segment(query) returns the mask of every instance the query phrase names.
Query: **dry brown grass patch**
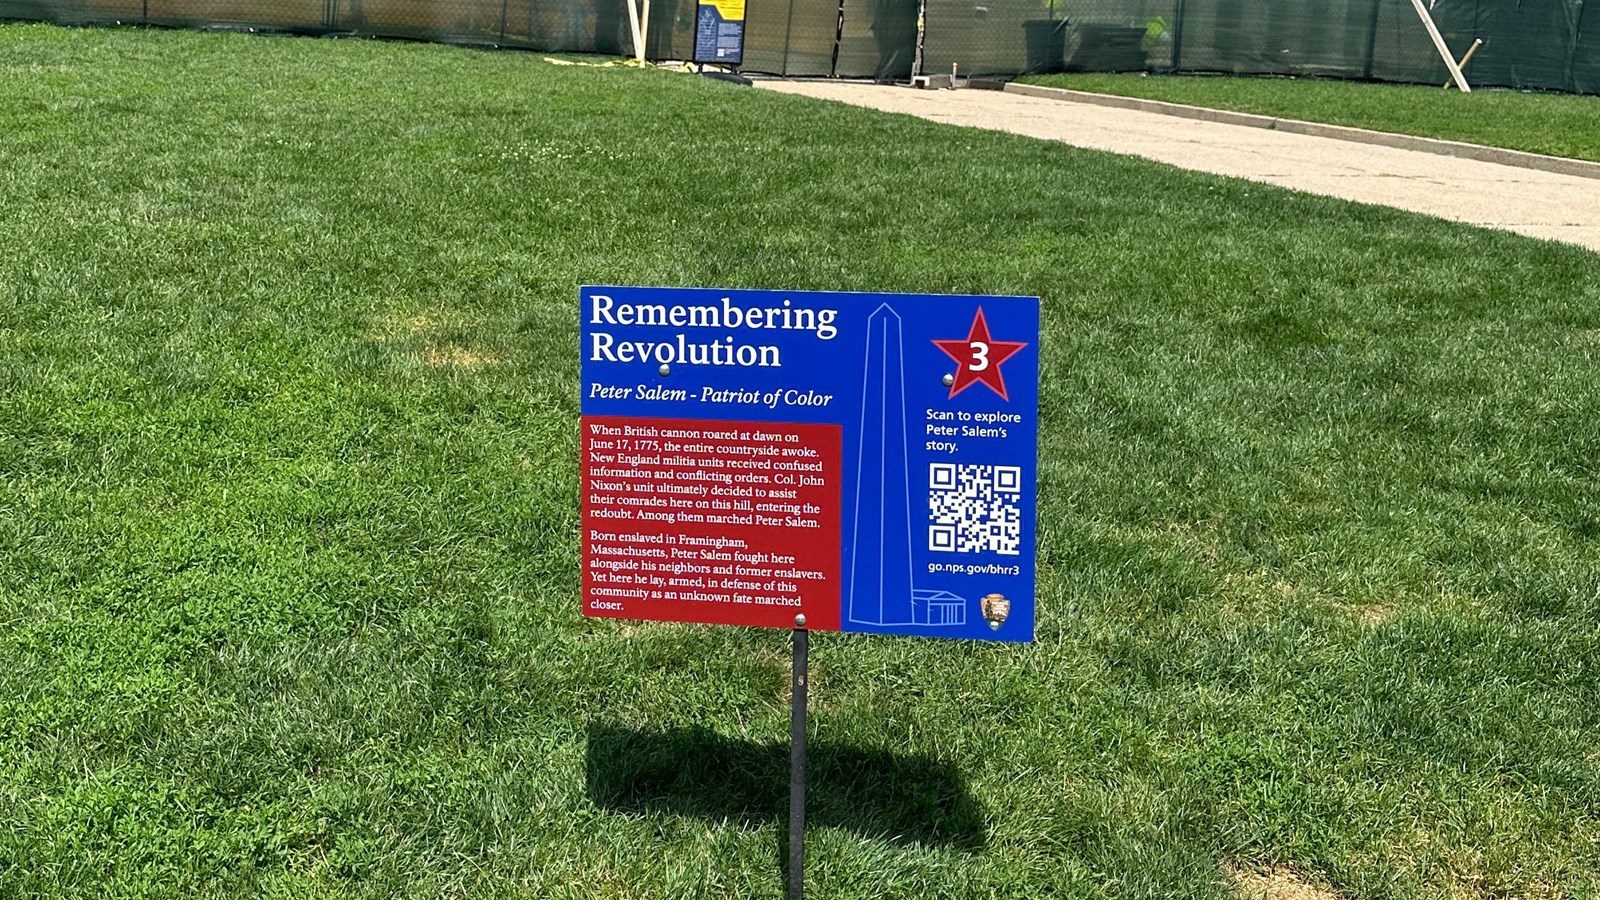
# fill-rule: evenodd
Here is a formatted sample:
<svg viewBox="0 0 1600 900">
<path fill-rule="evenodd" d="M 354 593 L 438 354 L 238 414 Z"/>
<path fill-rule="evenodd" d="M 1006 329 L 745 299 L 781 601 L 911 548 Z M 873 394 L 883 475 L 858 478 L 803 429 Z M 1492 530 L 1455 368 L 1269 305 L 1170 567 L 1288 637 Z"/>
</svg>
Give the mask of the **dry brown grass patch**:
<svg viewBox="0 0 1600 900">
<path fill-rule="evenodd" d="M 1224 863 L 1223 870 L 1231 885 L 1236 896 L 1243 900 L 1340 900 L 1340 895 L 1328 887 L 1286 866 L 1275 865 L 1263 870 L 1246 867 L 1233 863 Z"/>
<path fill-rule="evenodd" d="M 477 369 L 501 361 L 499 356 L 479 349 L 467 348 L 452 343 L 422 348 L 421 359 L 431 367 L 438 368 Z"/>
<path fill-rule="evenodd" d="M 1392 618 L 1398 611 L 1395 605 L 1386 603 L 1376 603 L 1355 607 L 1355 615 L 1361 624 L 1371 626 L 1380 625 Z"/>
<path fill-rule="evenodd" d="M 1208 564 L 1215 565 L 1220 562 L 1221 554 L 1213 537 L 1208 531 L 1204 531 L 1194 523 L 1180 521 L 1168 523 L 1166 530 L 1181 543 L 1198 553 Z"/>
<path fill-rule="evenodd" d="M 365 336 L 370 340 L 385 341 L 415 337 L 436 333 L 448 323 L 441 313 L 434 311 L 395 313 L 382 316 L 374 321 Z"/>
<path fill-rule="evenodd" d="M 426 365 L 434 369 L 476 370 L 504 360 L 500 355 L 483 349 L 467 346 L 458 341 L 449 339 L 462 323 L 459 318 L 439 309 L 388 314 L 379 318 L 367 332 L 367 339 L 385 343 L 395 350 L 413 352 Z"/>
</svg>

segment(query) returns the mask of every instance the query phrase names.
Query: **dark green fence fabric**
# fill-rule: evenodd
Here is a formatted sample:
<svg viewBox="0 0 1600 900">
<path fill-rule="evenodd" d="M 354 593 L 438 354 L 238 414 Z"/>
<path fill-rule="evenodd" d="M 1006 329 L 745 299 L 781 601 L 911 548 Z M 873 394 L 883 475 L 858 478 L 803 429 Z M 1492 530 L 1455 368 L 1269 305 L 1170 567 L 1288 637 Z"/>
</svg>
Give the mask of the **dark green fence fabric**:
<svg viewBox="0 0 1600 900">
<path fill-rule="evenodd" d="M 747 3 L 744 60 L 743 67 L 751 71 L 798 77 L 826 77 L 833 73 L 832 58 L 838 19 L 838 1 L 823 3 L 800 0 L 766 0 L 758 3 Z"/>
<path fill-rule="evenodd" d="M 245 28 L 317 34 L 348 34 L 614 55 L 633 54 L 625 0 L 0 0 L 0 18 L 41 20 L 65 24 L 141 24 L 178 27 Z M 655 59 L 685 58 L 692 54 L 695 10 L 694 0 L 653 0 L 647 53 Z"/>
<path fill-rule="evenodd" d="M 947 71 L 953 62 L 970 74 L 1054 71 L 1167 71 L 1338 77 L 1442 84 L 1450 77 L 1409 0 L 1083 0 L 927 0 L 926 71 Z M 1458 59 L 1479 39 L 1484 41 L 1467 70 L 1472 85 L 1600 93 L 1600 0 L 1434 0 L 1429 11 Z"/>
<path fill-rule="evenodd" d="M 1004 76 L 1045 71 L 1169 71 L 1339 77 L 1442 84 L 1449 78 L 1409 0 L 1016 0 L 888 0 L 747 0 L 745 70 L 785 75 L 905 80 L 913 74 L 920 11 L 922 72 Z M 632 53 L 625 0 L 0 0 L 0 16 L 72 24 L 144 24 L 187 27 L 245 27 L 311 33 L 345 33 L 618 55 Z M 1600 0 L 1433 0 L 1431 13 L 1458 58 L 1478 39 L 1484 41 L 1467 71 L 1471 84 L 1600 94 Z M 696 0 L 653 0 L 646 52 L 654 60 L 692 57 Z"/>
</svg>

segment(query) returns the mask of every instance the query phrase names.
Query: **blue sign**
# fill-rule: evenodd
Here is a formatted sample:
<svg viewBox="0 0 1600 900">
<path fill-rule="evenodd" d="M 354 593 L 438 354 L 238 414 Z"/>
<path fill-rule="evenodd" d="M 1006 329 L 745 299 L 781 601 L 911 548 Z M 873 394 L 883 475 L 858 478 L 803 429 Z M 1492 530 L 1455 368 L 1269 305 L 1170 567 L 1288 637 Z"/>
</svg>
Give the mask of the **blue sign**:
<svg viewBox="0 0 1600 900">
<path fill-rule="evenodd" d="M 697 7 L 694 62 L 736 65 L 742 62 L 746 8 L 745 0 L 699 0 Z"/>
<path fill-rule="evenodd" d="M 1031 641 L 1034 621 L 1039 306 L 1037 298 L 584 286 L 580 291 L 584 613 L 597 616 L 791 627 L 798 612 L 817 630 Z"/>
</svg>

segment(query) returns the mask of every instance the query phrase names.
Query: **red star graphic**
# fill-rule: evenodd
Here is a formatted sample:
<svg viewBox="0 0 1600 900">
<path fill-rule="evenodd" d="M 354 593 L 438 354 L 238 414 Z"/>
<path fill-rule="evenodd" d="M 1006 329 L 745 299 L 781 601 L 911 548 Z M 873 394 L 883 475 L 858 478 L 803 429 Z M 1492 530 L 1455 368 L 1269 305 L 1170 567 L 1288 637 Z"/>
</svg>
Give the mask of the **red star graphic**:
<svg viewBox="0 0 1600 900">
<path fill-rule="evenodd" d="M 996 341 L 991 339 L 982 308 L 979 307 L 967 337 L 961 340 L 934 340 L 934 344 L 959 364 L 949 395 L 952 399 L 971 384 L 980 383 L 986 385 L 1004 400 L 1009 400 L 999 365 L 1027 346 L 1025 342 Z"/>
</svg>

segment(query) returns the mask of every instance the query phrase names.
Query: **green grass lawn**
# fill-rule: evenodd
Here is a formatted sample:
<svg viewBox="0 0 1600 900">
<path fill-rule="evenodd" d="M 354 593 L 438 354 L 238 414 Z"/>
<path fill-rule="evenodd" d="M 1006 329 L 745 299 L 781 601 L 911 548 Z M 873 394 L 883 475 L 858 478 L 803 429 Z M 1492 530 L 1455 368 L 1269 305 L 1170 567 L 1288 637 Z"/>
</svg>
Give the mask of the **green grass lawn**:
<svg viewBox="0 0 1600 900">
<path fill-rule="evenodd" d="M 1319 79 L 1071 73 L 1022 77 L 1020 81 L 1054 87 L 1172 102 L 1197 106 L 1458 141 L 1600 162 L 1600 97 L 1478 89 L 1467 95 L 1433 86 L 1379 84 Z"/>
<path fill-rule="evenodd" d="M 1021 647 L 824 634 L 814 640 L 811 896 L 819 898 L 1228 897 L 1226 870 L 1280 866 L 1339 898 L 1597 897 L 1600 866 L 1600 256 L 1573 248 L 1008 136 L 952 128 L 659 72 L 550 66 L 533 56 L 414 44 L 0 25 L 0 896 L 779 898 L 788 650 L 783 632 L 584 620 L 578 613 L 576 299 L 580 282 L 1043 295 L 1039 642 Z"/>
</svg>

